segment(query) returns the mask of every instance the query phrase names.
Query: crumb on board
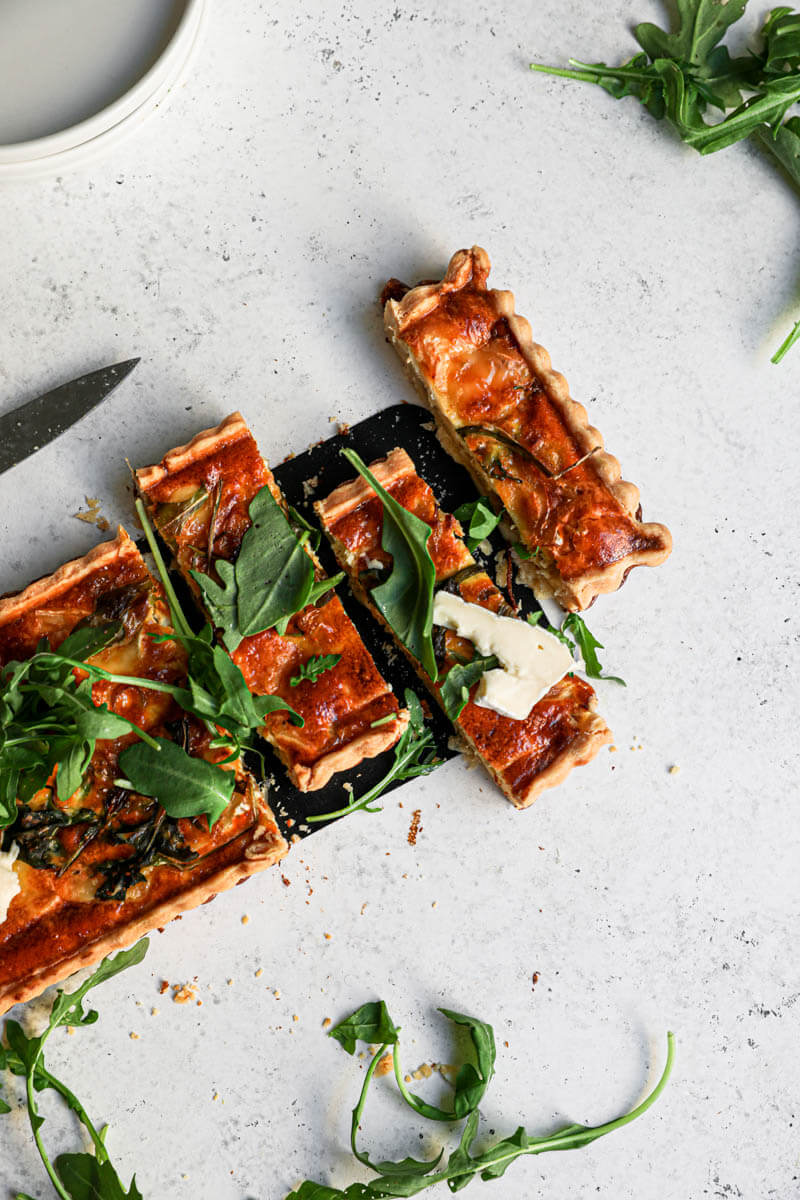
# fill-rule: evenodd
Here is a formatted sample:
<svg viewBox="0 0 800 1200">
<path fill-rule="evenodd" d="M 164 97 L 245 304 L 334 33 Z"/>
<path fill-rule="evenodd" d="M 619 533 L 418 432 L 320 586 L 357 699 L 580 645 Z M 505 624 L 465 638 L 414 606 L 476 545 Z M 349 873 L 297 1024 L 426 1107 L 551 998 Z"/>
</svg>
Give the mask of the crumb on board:
<svg viewBox="0 0 800 1200">
<path fill-rule="evenodd" d="M 418 834 L 422 832 L 421 817 L 421 809 L 416 809 L 413 813 L 412 818 L 407 837 L 408 844 L 412 846 L 416 845 Z"/>
<path fill-rule="evenodd" d="M 255 978 L 260 978 L 263 974 L 263 968 L 259 967 L 255 972 Z"/>
<path fill-rule="evenodd" d="M 287 887 L 291 885 L 291 881 L 284 875 L 282 873 L 281 878 L 281 880 L 283 884 L 283 885 Z"/>
<path fill-rule="evenodd" d="M 245 925 L 249 923 L 250 919 L 249 915 L 245 914 L 241 916 L 241 925 Z"/>
<path fill-rule="evenodd" d="M 151 1016 L 157 1016 L 159 1013 L 159 1009 L 155 1006 L 151 1008 Z"/>
<path fill-rule="evenodd" d="M 130 1031 L 129 1036 L 131 1040 L 139 1040 L 139 1034 L 133 1031 Z"/>
<path fill-rule="evenodd" d="M 364 915 L 366 909 L 368 905 L 368 902 L 364 902 L 361 907 L 360 911 L 360 915 Z"/>
<path fill-rule="evenodd" d="M 680 772 L 680 767 L 676 764 L 672 764 L 669 768 L 668 774 L 675 775 Z"/>
<path fill-rule="evenodd" d="M 172 999 L 175 1004 L 185 1004 L 196 1000 L 196 992 L 187 984 L 183 985 L 173 985 L 173 994 Z"/>
<path fill-rule="evenodd" d="M 162 980 L 159 987 L 159 994 L 163 995 L 167 992 L 170 986 L 169 982 L 165 980 Z"/>
<path fill-rule="evenodd" d="M 299 1018 L 300 1019 L 298 1014 L 293 1014 L 292 1018 L 293 1022 L 299 1022 Z"/>
<path fill-rule="evenodd" d="M 326 1028 L 330 1027 L 332 1023 L 331 1018 L 325 1017 L 322 1022 L 322 1028 Z"/>
<path fill-rule="evenodd" d="M 326 932 L 325 931 L 324 936 L 325 940 L 330 940 L 332 939 L 332 935 L 330 933 Z"/>
</svg>

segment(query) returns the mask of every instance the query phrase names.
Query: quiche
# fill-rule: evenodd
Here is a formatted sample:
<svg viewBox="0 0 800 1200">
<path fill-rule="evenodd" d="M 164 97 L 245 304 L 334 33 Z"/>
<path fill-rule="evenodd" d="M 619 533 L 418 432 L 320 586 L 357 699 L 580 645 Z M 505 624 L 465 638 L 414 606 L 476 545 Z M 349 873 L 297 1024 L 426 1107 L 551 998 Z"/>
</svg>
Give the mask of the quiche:
<svg viewBox="0 0 800 1200">
<path fill-rule="evenodd" d="M 210 830 L 206 816 L 172 819 L 155 800 L 117 785 L 120 754 L 139 739 L 134 732 L 97 742 L 80 787 L 67 801 L 58 797 L 55 769 L 46 785 L 18 804 L 15 821 L 0 833 L 6 868 L 13 855 L 14 888 L 4 919 L 0 908 L 0 1011 L 29 998 L 79 968 L 85 967 L 282 858 L 288 847 L 257 784 L 238 761 L 226 765 L 236 776 L 231 801 Z M 192 756 L 217 764 L 226 756 L 207 727 L 181 709 L 170 694 L 135 685 L 138 678 L 179 685 L 185 678 L 185 652 L 173 639 L 155 640 L 171 631 L 165 598 L 130 537 L 121 528 L 116 537 L 19 592 L 0 600 L 0 667 L 29 659 L 46 642 L 55 651 L 72 632 L 88 627 L 113 628 L 113 641 L 85 660 L 130 680 L 124 684 L 105 680 L 91 684 L 91 703 L 123 717 L 151 735 L 176 741 Z"/>
<path fill-rule="evenodd" d="M 283 762 L 293 783 L 302 791 L 319 790 L 338 772 L 347 770 L 395 745 L 409 720 L 387 685 L 335 592 L 329 590 L 318 604 L 310 604 L 292 616 L 282 634 L 274 627 L 244 638 L 231 654 L 253 693 L 279 695 L 305 722 L 299 728 L 284 711 L 268 715 L 263 732 Z M 192 571 L 218 577 L 215 563 L 235 561 L 251 521 L 248 508 L 265 486 L 285 510 L 278 486 L 241 414 L 235 412 L 215 427 L 198 433 L 190 442 L 167 453 L 160 464 L 137 471 L 136 482 L 155 527 L 171 549 L 177 568 L 202 604 L 202 596 Z M 314 679 L 300 678 L 304 663 L 332 656 L 337 660 Z M 317 579 L 324 575 L 309 547 Z"/>
<path fill-rule="evenodd" d="M 548 353 L 533 341 L 530 323 L 515 313 L 513 293 L 487 287 L 490 264 L 486 251 L 478 246 L 455 253 L 442 280 L 409 289 L 394 279 L 384 288 L 384 320 L 390 337 L 435 418 L 438 435 L 445 449 L 468 469 L 480 491 L 506 512 L 513 540 L 522 546 L 521 579 L 541 594 L 550 594 L 564 609 L 585 610 L 599 594 L 618 590 L 633 566 L 661 564 L 671 552 L 671 535 L 663 524 L 642 522 L 638 488 L 621 479 L 618 461 L 604 450 L 601 434 L 588 423 L 586 409 L 570 397 L 566 379 L 552 369 Z"/>
<path fill-rule="evenodd" d="M 513 719 L 475 702 L 476 683 L 455 723 L 458 731 L 510 801 L 518 808 L 526 808 L 543 790 L 561 783 L 574 766 L 589 762 L 612 736 L 603 719 L 595 712 L 595 693 L 588 683 L 569 672 L 534 705 L 525 719 Z M 435 568 L 435 590 L 446 589 L 465 601 L 503 615 L 515 615 L 505 598 L 467 548 L 458 519 L 440 509 L 429 485 L 422 479 L 406 451 L 397 447 L 384 459 L 369 465 L 375 480 L 404 508 L 431 528 L 427 548 Z M 340 565 L 348 572 L 354 592 L 382 623 L 386 624 L 369 593 L 386 578 L 392 559 L 383 548 L 383 502 L 365 479 L 360 478 L 337 487 L 328 497 L 314 505 Z M 435 683 L 397 637 L 432 695 L 442 701 L 442 682 L 452 666 L 473 657 L 473 645 L 452 631 L 434 625 L 434 646 L 439 680 Z"/>
</svg>

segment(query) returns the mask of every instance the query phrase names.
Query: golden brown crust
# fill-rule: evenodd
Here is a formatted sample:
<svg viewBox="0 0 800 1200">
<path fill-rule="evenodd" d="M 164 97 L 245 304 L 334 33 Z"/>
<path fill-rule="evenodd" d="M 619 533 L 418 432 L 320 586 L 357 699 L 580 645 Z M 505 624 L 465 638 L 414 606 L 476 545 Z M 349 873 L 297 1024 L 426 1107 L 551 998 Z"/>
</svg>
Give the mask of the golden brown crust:
<svg viewBox="0 0 800 1200">
<path fill-rule="evenodd" d="M 190 865 L 146 867 L 144 882 L 132 884 L 123 900 L 104 900 L 95 896 L 98 865 L 119 856 L 120 846 L 97 837 L 67 870 L 57 871 L 18 860 L 15 867 L 22 888 L 11 900 L 5 920 L 0 923 L 0 1011 L 31 997 L 77 969 L 91 965 L 111 951 L 133 943 L 148 930 L 156 928 L 282 858 L 289 851 L 267 803 L 251 778 L 239 767 L 234 799 L 213 833 L 192 829 L 199 855 Z M 138 674 L 172 681 L 183 671 L 183 653 L 174 642 L 155 643 L 148 635 L 148 630 L 165 630 L 163 598 L 130 537 L 120 528 L 117 537 L 2 602 L 0 613 L 0 662 L 33 652 L 38 641 L 38 619 L 46 605 L 55 643 L 59 643 L 117 584 L 146 586 L 146 614 L 132 631 L 131 653 L 152 654 L 152 659 L 140 658 Z M 111 684 L 99 684 L 103 696 L 94 695 L 95 703 L 106 702 L 114 712 L 117 701 L 132 720 L 134 712 L 142 712 L 142 725 L 152 733 L 163 733 L 162 721 L 175 714 L 164 709 L 158 693 L 125 685 L 116 695 Z M 93 784 L 80 799 L 81 808 L 93 805 L 107 762 L 113 780 L 120 747 L 132 738 L 99 743 L 93 761 Z M 137 691 L 153 700 L 148 708 L 135 708 Z M 186 734 L 200 739 L 195 753 L 204 753 L 206 732 Z"/>
<path fill-rule="evenodd" d="M 336 773 L 354 767 L 365 758 L 376 756 L 396 743 L 407 724 L 408 717 L 381 676 L 337 595 L 332 591 L 316 606 L 310 605 L 292 618 L 285 637 L 273 628 L 244 639 L 232 655 L 254 693 L 281 695 L 305 720 L 303 728 L 294 727 L 285 713 L 277 712 L 268 717 L 264 730 L 296 786 L 303 791 L 320 789 Z M 248 509 L 255 494 L 266 485 L 285 509 L 281 493 L 240 413 L 233 413 L 220 424 L 197 435 L 188 444 L 168 453 L 160 465 L 137 472 L 137 483 L 158 529 L 161 506 L 196 494 L 197 488 L 218 489 L 215 557 L 234 558 L 250 521 Z M 181 573 L 202 601 L 190 569 L 208 570 L 207 556 L 197 561 L 196 546 L 208 544 L 209 505 L 199 508 L 187 523 L 167 537 Z M 338 652 L 340 660 L 313 683 L 290 684 L 308 657 Z M 320 577 L 322 573 L 315 555 L 309 552 Z M 375 720 L 384 722 L 372 729 Z"/>
<path fill-rule="evenodd" d="M 541 792 L 562 782 L 574 767 L 589 762 L 613 736 L 602 717 L 595 711 L 596 698 L 590 685 L 581 679 L 565 677 L 535 706 L 527 721 L 514 721 L 469 702 L 456 722 L 459 732 L 509 800 L 519 809 L 528 807 Z M 396 640 L 438 702 L 439 690 L 391 629 L 371 599 L 358 568 L 377 553 L 381 535 L 381 506 L 368 482 L 360 477 L 343 485 L 314 505 L 339 562 L 349 572 L 354 593 Z M 428 545 L 440 584 L 475 563 L 461 537 L 461 528 L 452 516 L 442 513 L 407 452 L 397 447 L 384 459 L 369 465 L 377 481 L 401 503 L 433 528 Z M 458 586 L 462 598 L 497 610 L 504 597 L 482 571 Z"/>
<path fill-rule="evenodd" d="M 134 542 L 120 525 L 115 539 L 98 544 L 82 557 L 67 562 L 50 575 L 35 581 L 18 593 L 0 599 L 0 626 L 8 624 L 33 609 L 44 607 L 89 576 L 107 568 L 112 568 L 124 560 L 139 558 L 139 553 Z"/>
<path fill-rule="evenodd" d="M 497 322 L 505 323 L 537 385 L 558 416 L 580 456 L 591 454 L 591 471 L 613 501 L 628 518 L 630 548 L 627 553 L 617 553 L 613 561 L 590 562 L 579 572 L 563 578 L 554 562 L 543 567 L 540 561 L 530 561 L 522 567 L 527 582 L 550 592 L 565 608 L 585 610 L 598 594 L 617 590 L 635 565 L 655 565 L 665 560 L 671 549 L 671 535 L 665 526 L 638 520 L 639 492 L 635 485 L 622 479 L 618 460 L 603 449 L 602 435 L 589 424 L 585 408 L 570 397 L 566 379 L 553 369 L 548 352 L 534 341 L 529 322 L 515 313 L 512 292 L 486 289 L 490 263 L 486 251 L 476 246 L 469 250 L 460 250 L 453 256 L 442 282 L 412 288 L 400 300 L 388 299 L 384 309 L 385 325 L 394 344 L 425 401 L 436 417 L 438 433 L 446 450 L 468 468 L 480 489 L 502 504 L 497 485 L 484 469 L 448 416 L 446 398 L 409 339 L 411 331 L 430 318 L 457 293 L 478 295 L 490 304 Z M 541 535 L 534 545 L 523 527 L 516 531 L 528 548 L 547 547 Z"/>
<path fill-rule="evenodd" d="M 211 900 L 217 895 L 281 860 L 288 852 L 288 846 L 272 820 L 271 825 L 264 824 L 262 837 L 245 849 L 243 858 L 190 887 L 122 926 L 117 927 L 54 964 L 49 963 L 16 982 L 0 987 L 0 1015 L 16 1004 L 30 1000 L 52 985 L 60 982 L 78 970 L 93 966 L 110 953 L 129 947 L 146 934 L 164 928 L 168 923 L 194 908 Z"/>
</svg>

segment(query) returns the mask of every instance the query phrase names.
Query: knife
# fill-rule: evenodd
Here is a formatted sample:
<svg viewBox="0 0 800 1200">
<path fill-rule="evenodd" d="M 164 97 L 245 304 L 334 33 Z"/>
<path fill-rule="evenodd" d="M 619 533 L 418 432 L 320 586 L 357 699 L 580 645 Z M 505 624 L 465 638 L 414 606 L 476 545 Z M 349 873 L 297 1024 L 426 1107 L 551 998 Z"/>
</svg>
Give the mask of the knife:
<svg viewBox="0 0 800 1200">
<path fill-rule="evenodd" d="M 139 357 L 102 368 L 67 383 L 0 416 L 0 473 L 6 471 L 56 438 L 89 412 L 104 399 L 126 378 L 139 362 Z"/>
</svg>

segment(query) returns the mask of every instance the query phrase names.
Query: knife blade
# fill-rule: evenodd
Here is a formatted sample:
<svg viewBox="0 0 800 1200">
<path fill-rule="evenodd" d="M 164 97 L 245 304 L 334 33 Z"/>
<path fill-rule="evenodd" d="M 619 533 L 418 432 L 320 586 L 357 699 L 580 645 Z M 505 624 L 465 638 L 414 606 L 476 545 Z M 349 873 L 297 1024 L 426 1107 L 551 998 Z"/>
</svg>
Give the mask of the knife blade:
<svg viewBox="0 0 800 1200">
<path fill-rule="evenodd" d="M 140 362 L 139 357 L 99 369 L 60 386 L 0 416 L 0 474 L 11 468 L 56 438 L 89 412 L 112 392 Z"/>
</svg>

